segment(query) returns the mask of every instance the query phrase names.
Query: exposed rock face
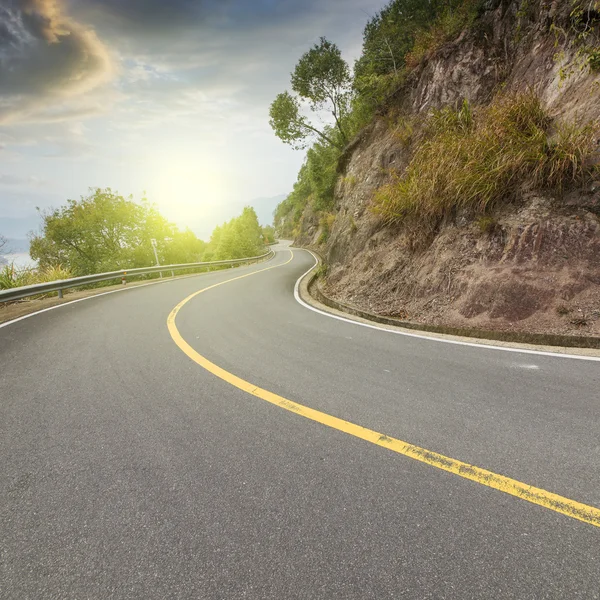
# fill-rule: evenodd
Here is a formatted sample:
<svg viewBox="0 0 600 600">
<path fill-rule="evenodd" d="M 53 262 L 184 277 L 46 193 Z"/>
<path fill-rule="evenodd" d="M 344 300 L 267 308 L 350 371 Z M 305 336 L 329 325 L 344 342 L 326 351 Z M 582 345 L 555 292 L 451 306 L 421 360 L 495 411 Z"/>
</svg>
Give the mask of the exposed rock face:
<svg viewBox="0 0 600 600">
<path fill-rule="evenodd" d="M 383 113 L 350 146 L 342 159 L 335 197 L 337 218 L 326 245 L 320 247 L 330 265 L 325 291 L 336 299 L 379 314 L 407 317 L 412 321 L 494 329 L 598 335 L 600 331 L 600 182 L 555 198 L 523 192 L 519 201 L 504 206 L 484 232 L 471 214 L 457 214 L 442 225 L 423 248 L 414 251 L 406 226 L 385 226 L 369 209 L 375 190 L 389 180 L 389 169 L 402 170 L 409 162 L 408 150 L 389 127 Z M 514 0 L 489 0 L 475 28 L 427 59 L 390 101 L 387 108 L 417 114 L 467 99 L 476 104 L 487 104 L 501 85 L 508 90 L 535 89 L 553 117 L 585 121 L 600 118 L 600 79 L 577 68 L 575 50 L 566 48 L 562 60 L 556 60 L 555 36 L 550 30 L 551 23 L 567 24 L 571 2 L 533 0 L 528 17 L 517 13 L 520 3 Z M 306 213 L 299 242 L 317 246 L 321 232 L 315 214 Z M 561 82 L 561 67 L 575 65 L 571 77 Z"/>
</svg>

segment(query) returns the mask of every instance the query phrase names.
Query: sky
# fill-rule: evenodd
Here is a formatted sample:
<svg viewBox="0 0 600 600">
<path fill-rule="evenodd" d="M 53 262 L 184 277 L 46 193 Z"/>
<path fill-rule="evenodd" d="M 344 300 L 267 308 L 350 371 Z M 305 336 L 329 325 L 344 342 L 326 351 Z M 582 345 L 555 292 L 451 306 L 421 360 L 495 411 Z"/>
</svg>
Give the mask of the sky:
<svg viewBox="0 0 600 600">
<path fill-rule="evenodd" d="M 338 44 L 350 65 L 359 56 L 365 22 L 387 2 L 375 0 L 0 0 L 0 232 L 9 237 L 22 237 L 39 223 L 36 208 L 56 207 L 88 193 L 89 188 L 107 187 L 138 199 L 145 193 L 168 219 L 207 238 L 214 226 L 254 199 L 280 197 L 290 192 L 305 153 L 291 149 L 275 137 L 268 123 L 268 107 L 278 93 L 290 88 L 290 74 L 301 55 L 323 36 Z"/>
</svg>

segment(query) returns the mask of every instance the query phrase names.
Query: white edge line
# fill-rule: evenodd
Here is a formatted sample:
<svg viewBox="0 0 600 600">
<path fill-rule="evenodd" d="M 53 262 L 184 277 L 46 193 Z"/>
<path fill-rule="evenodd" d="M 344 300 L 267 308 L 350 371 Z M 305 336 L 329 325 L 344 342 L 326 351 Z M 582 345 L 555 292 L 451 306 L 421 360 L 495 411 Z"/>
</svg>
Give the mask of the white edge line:
<svg viewBox="0 0 600 600">
<path fill-rule="evenodd" d="M 316 313 L 338 320 L 356 325 L 389 333 L 436 342 L 500 351 L 563 358 L 600 362 L 600 357 L 559 353 L 492 345 L 473 342 L 467 342 L 437 337 L 434 335 L 429 336 L 406 332 L 370 324 L 333 314 L 319 309 L 310 305 L 300 298 L 299 291 L 300 282 L 318 265 L 318 259 L 312 251 L 305 249 L 301 249 L 311 254 L 315 260 L 315 264 L 308 269 L 295 283 L 294 294 L 296 301 L 306 308 Z"/>
</svg>

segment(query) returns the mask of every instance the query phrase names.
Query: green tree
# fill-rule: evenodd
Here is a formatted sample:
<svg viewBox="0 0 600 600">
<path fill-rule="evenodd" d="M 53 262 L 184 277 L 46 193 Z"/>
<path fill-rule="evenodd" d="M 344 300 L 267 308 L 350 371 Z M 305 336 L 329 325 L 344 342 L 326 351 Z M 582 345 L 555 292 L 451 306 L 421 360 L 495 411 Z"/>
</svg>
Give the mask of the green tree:
<svg viewBox="0 0 600 600">
<path fill-rule="evenodd" d="M 41 213 L 43 221 L 41 231 L 30 239 L 30 253 L 42 269 L 59 265 L 66 267 L 75 275 L 82 275 L 125 268 L 143 267 L 153 264 L 155 260 L 150 239 L 156 239 L 161 262 L 192 262 L 199 259 L 202 248 L 192 232 L 182 234 L 157 211 L 156 207 L 143 198 L 141 202 L 134 202 L 132 197 L 126 198 L 111 190 L 99 188 L 91 191 L 90 195 L 79 200 L 68 200 L 64 206 Z"/>
<path fill-rule="evenodd" d="M 270 226 L 265 226 L 263 227 L 262 228 L 262 236 L 265 243 L 270 244 L 276 242 L 275 231 L 274 227 Z"/>
<path fill-rule="evenodd" d="M 207 246 L 206 242 L 200 240 L 191 230 L 187 229 L 183 231 L 175 231 L 171 238 L 165 239 L 162 251 L 162 260 L 163 264 L 180 264 L 194 262 L 199 262 L 202 258 Z"/>
<path fill-rule="evenodd" d="M 245 206 L 241 215 L 232 219 L 228 222 L 216 227 L 204 254 L 204 260 L 224 260 L 256 256 L 262 253 L 264 245 L 262 234 L 262 229 L 259 224 L 257 216 L 253 208 Z"/>
<path fill-rule="evenodd" d="M 270 107 L 270 124 L 276 134 L 281 140 L 295 148 L 306 148 L 308 138 L 314 135 L 334 146 L 343 147 L 348 140 L 345 124 L 345 119 L 349 110 L 351 80 L 348 65 L 343 59 L 337 46 L 322 37 L 318 43 L 301 57 L 291 76 L 292 89 L 298 96 L 292 96 L 287 90 L 277 96 Z M 335 123 L 334 135 L 326 128 L 317 128 L 301 112 L 301 101 L 306 102 L 314 114 L 326 109 L 330 111 Z"/>
</svg>

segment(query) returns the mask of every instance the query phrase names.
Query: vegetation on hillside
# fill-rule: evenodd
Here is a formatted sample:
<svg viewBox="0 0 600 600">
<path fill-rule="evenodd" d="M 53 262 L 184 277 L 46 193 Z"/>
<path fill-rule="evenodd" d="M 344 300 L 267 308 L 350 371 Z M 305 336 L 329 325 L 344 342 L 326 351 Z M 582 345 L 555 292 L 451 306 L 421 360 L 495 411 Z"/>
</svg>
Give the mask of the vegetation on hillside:
<svg viewBox="0 0 600 600">
<path fill-rule="evenodd" d="M 584 165 L 595 149 L 599 128 L 595 125 L 553 124 L 533 93 L 515 96 L 500 95 L 491 106 L 474 110 L 467 104 L 434 112 L 417 121 L 408 116 L 401 117 L 400 138 L 413 155 L 407 172 L 392 174 L 393 180 L 375 195 L 373 209 L 389 223 L 410 217 L 430 224 L 451 210 L 466 206 L 483 213 L 504 198 L 511 198 L 518 187 L 528 181 L 532 186 L 559 189 L 589 173 Z M 362 54 L 355 64 L 350 91 L 344 94 L 347 110 L 327 130 L 328 134 L 345 133 L 331 140 L 319 138 L 309 150 L 293 190 L 275 211 L 275 226 L 282 236 L 293 236 L 299 232 L 305 208 L 310 205 L 321 223 L 321 243 L 327 239 L 331 230 L 337 169 L 343 142 L 351 138 L 372 119 L 375 113 L 406 80 L 409 73 L 430 57 L 444 44 L 456 38 L 475 23 L 483 3 L 479 0 L 393 0 L 369 20 L 364 29 Z M 569 0 L 572 4 L 570 31 L 551 26 L 561 46 L 568 39 L 579 48 L 580 67 L 592 70 L 600 67 L 600 0 Z M 522 0 L 516 27 L 522 31 L 524 15 L 532 18 L 530 0 Z M 317 58 L 314 49 L 302 57 L 296 69 Z M 317 78 L 323 73 L 316 67 L 310 72 Z M 289 142 L 275 126 L 276 135 Z M 336 53 L 336 64 L 344 60 Z"/>
<path fill-rule="evenodd" d="M 576 48 L 575 60 L 569 65 L 562 65 L 561 70 L 561 76 L 563 80 L 568 78 L 577 70 L 588 70 L 592 72 L 600 72 L 600 0 L 572 0 L 572 10 L 570 14 L 569 25 L 565 28 L 553 23 L 551 29 L 555 35 L 557 44 L 571 40 L 571 44 Z M 565 51 L 556 53 L 555 59 L 561 64 L 565 56 Z"/>
<path fill-rule="evenodd" d="M 347 119 L 349 108 L 351 78 L 348 65 L 342 58 L 338 46 L 321 37 L 320 42 L 314 46 L 300 58 L 291 76 L 292 89 L 298 96 L 293 96 L 286 91 L 278 95 L 270 106 L 270 124 L 276 134 L 281 140 L 295 148 L 305 148 L 311 138 L 318 137 L 321 142 L 341 149 L 348 142 Z M 328 110 L 333 118 L 333 127 L 318 127 L 302 113 L 302 106 L 306 104 L 313 114 L 318 114 L 322 110 Z"/>
<path fill-rule="evenodd" d="M 398 222 L 411 216 L 421 221 L 435 221 L 458 209 L 467 208 L 481 215 L 504 199 L 512 199 L 525 183 L 534 189 L 549 188 L 562 190 L 567 184 L 581 180 L 593 170 L 590 159 L 597 148 L 597 127 L 591 125 L 579 126 L 563 123 L 556 128 L 535 94 L 530 92 L 516 95 L 500 96 L 489 106 L 473 109 L 466 100 L 460 109 L 446 108 L 432 113 L 423 126 L 421 138 L 414 142 L 416 147 L 411 162 L 403 174 L 395 174 L 392 181 L 378 190 L 374 199 L 374 209 L 389 222 Z"/>
<path fill-rule="evenodd" d="M 474 19 L 480 0 L 393 0 L 370 20 L 364 30 L 362 55 L 355 63 L 353 77 L 337 46 L 324 38 L 301 57 L 291 76 L 292 88 L 296 95 L 285 92 L 277 96 L 270 108 L 270 123 L 275 133 L 280 139 L 296 148 L 304 148 L 309 141 L 315 142 L 309 149 L 293 190 L 275 211 L 275 225 L 281 236 L 294 236 L 297 232 L 304 209 L 309 203 L 316 213 L 327 213 L 332 210 L 338 161 L 346 144 L 373 116 L 378 107 L 404 80 L 408 71 L 433 48 L 456 36 Z M 324 110 L 331 112 L 331 124 L 318 129 L 302 112 L 303 105 L 315 116 Z"/>
</svg>

